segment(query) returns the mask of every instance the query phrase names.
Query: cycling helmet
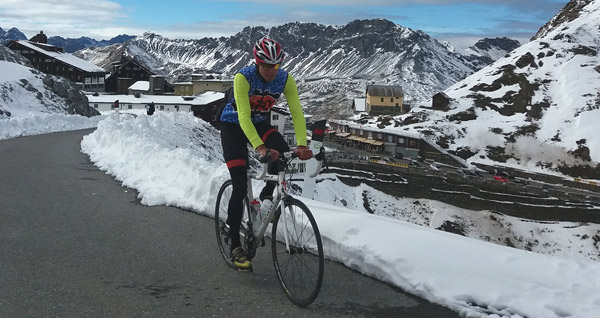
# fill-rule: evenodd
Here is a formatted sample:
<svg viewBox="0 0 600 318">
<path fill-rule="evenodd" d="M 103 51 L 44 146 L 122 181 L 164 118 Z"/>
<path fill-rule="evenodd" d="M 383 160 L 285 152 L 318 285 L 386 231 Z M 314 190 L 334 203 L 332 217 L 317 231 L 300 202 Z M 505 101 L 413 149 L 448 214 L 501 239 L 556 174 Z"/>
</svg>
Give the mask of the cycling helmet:
<svg viewBox="0 0 600 318">
<path fill-rule="evenodd" d="M 259 64 L 263 63 L 266 64 L 279 64 L 284 60 L 285 54 L 282 49 L 279 43 L 276 41 L 267 37 L 264 37 L 255 43 L 253 51 L 256 63 Z"/>
</svg>

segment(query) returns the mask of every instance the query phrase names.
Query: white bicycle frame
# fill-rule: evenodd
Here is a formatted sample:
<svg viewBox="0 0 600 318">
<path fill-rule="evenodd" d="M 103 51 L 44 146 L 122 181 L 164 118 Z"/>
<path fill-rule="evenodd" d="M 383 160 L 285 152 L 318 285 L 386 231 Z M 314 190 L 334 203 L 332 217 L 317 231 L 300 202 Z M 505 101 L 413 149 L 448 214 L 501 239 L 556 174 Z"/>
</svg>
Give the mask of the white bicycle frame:
<svg viewBox="0 0 600 318">
<path fill-rule="evenodd" d="M 285 213 L 285 205 L 281 203 L 284 197 L 289 196 L 285 191 L 283 183 L 285 182 L 285 171 L 279 171 L 277 175 L 267 173 L 268 167 L 268 163 L 263 163 L 263 168 L 260 173 L 252 172 L 248 172 L 248 199 L 253 201 L 252 179 L 270 181 L 276 182 L 276 189 L 272 209 L 266 213 L 266 218 L 264 214 L 261 221 L 259 217 L 248 216 L 252 218 L 252 230 L 255 238 L 254 243 L 256 245 L 262 240 L 270 222 L 269 221 L 278 208 L 280 209 L 280 217 L 283 216 L 283 226 L 287 229 L 288 219 Z M 322 160 L 317 160 L 318 164 L 313 173 L 308 176 L 313 178 L 320 172 L 322 164 Z M 287 162 L 292 156 L 293 152 L 287 152 L 280 155 L 285 156 Z M 289 241 L 287 235 L 284 235 L 284 238 L 287 250 L 289 250 Z M 295 216 L 291 214 L 291 222 L 295 222 Z M 257 228 L 254 222 L 261 222 L 260 227 Z"/>
</svg>

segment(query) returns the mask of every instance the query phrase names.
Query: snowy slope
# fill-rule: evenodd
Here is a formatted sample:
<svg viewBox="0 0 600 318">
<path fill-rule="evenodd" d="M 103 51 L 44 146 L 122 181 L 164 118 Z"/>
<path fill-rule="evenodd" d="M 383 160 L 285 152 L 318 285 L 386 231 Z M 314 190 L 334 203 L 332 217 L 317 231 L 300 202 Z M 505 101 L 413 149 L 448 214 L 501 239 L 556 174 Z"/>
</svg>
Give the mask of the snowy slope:
<svg viewBox="0 0 600 318">
<path fill-rule="evenodd" d="M 421 108 L 408 115 L 395 119 L 412 123 L 397 128 L 422 134 L 448 150 L 471 162 L 500 163 L 534 170 L 540 167 L 550 168 L 575 176 L 600 178 L 600 174 L 594 170 L 600 160 L 600 142 L 595 125 L 600 117 L 600 27 L 600 0 L 579 1 L 573 0 L 564 8 L 575 8 L 568 14 L 563 10 L 561 14 L 571 17 L 558 25 L 546 26 L 540 36 L 490 65 L 452 86 L 445 91 L 453 100 L 449 111 L 441 112 Z"/>
<path fill-rule="evenodd" d="M 0 46 L 0 118 L 20 117 L 30 113 L 37 114 L 41 113 L 54 114 L 78 114 L 86 116 L 92 116 L 100 114 L 94 109 L 89 107 L 87 97 L 74 83 L 62 77 L 45 74 L 33 68 L 27 59 L 4 46 Z"/>
<path fill-rule="evenodd" d="M 37 113 L 62 113 L 66 114 L 68 109 L 65 99 L 55 94 L 44 85 L 43 80 L 46 75 L 34 69 L 18 64 L 4 61 L 0 61 L 0 117 L 5 116 L 24 116 L 30 112 Z"/>
<path fill-rule="evenodd" d="M 434 201 L 425 200 L 419 205 L 409 204 L 413 200 L 392 198 L 363 186 L 356 188 L 346 187 L 330 175 L 321 175 L 316 190 L 316 201 L 301 198 L 313 211 L 323 237 L 324 248 L 327 258 L 340 262 L 351 268 L 399 287 L 406 291 L 451 308 L 465 317 L 600 318 L 600 263 L 583 260 L 577 256 L 578 245 L 572 243 L 573 253 L 555 253 L 569 258 L 544 255 L 487 243 L 427 228 L 428 225 L 435 226 L 449 214 L 472 215 L 471 221 L 485 220 L 488 213 L 457 209 Z M 228 176 L 226 167 L 219 152 L 213 150 L 220 147 L 218 134 L 210 125 L 187 114 L 159 112 L 153 116 L 114 115 L 99 123 L 98 129 L 83 139 L 81 148 L 99 168 L 112 175 L 125 186 L 137 189 L 141 203 L 151 205 L 165 204 L 192 210 L 211 217 L 215 199 L 214 193 Z M 554 240 L 584 240 L 576 235 L 595 235 L 599 238 L 597 225 L 576 230 L 574 224 L 539 224 L 510 218 L 513 230 L 531 234 L 543 245 Z M 391 211 L 382 206 L 406 207 L 406 215 L 412 208 L 414 219 L 430 217 L 430 224 L 419 226 L 385 216 L 367 214 L 355 198 L 367 190 L 372 201 L 382 205 L 380 211 Z M 589 237 L 587 253 L 596 254 Z M 429 210 L 427 214 L 419 214 L 420 205 Z M 347 207 L 338 206 L 343 198 L 347 203 Z M 258 192 L 262 186 L 258 181 L 254 186 Z M 169 134 L 147 133 L 168 130 Z"/>
</svg>

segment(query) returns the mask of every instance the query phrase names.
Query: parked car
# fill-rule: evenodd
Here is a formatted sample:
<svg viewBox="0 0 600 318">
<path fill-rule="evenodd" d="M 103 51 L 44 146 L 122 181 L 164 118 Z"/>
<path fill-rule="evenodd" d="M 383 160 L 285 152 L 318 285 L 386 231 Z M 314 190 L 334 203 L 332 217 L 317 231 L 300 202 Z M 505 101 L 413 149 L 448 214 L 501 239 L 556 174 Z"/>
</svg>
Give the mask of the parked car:
<svg viewBox="0 0 600 318">
<path fill-rule="evenodd" d="M 502 182 L 506 182 L 510 181 L 508 179 L 498 175 L 494 176 L 494 179 Z"/>
<path fill-rule="evenodd" d="M 403 159 L 403 157 L 404 157 L 402 153 L 396 153 L 394 156 L 394 158 L 399 159 Z"/>
<path fill-rule="evenodd" d="M 465 174 L 469 176 L 482 178 L 483 176 L 480 172 L 476 170 L 466 169 L 462 169 L 462 170 Z"/>
<path fill-rule="evenodd" d="M 413 160 L 409 160 L 409 165 L 416 167 L 421 167 L 421 165 L 417 162 Z"/>
</svg>

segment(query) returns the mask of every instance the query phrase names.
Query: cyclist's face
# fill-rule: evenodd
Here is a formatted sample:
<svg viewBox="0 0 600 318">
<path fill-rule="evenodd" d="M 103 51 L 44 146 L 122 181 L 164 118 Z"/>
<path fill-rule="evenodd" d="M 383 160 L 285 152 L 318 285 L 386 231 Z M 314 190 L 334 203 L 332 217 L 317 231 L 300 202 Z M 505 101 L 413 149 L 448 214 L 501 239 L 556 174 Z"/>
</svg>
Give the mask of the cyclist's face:
<svg viewBox="0 0 600 318">
<path fill-rule="evenodd" d="M 259 63 L 259 72 L 262 77 L 268 82 L 269 82 L 273 81 L 278 73 L 280 64 L 271 65 L 269 64 L 265 64 L 261 63 L 260 65 Z"/>
</svg>

